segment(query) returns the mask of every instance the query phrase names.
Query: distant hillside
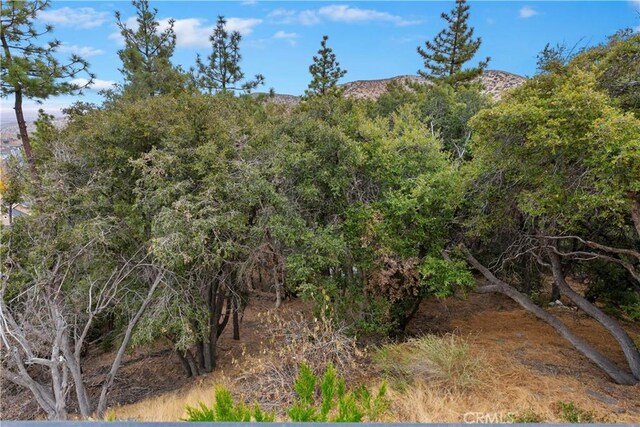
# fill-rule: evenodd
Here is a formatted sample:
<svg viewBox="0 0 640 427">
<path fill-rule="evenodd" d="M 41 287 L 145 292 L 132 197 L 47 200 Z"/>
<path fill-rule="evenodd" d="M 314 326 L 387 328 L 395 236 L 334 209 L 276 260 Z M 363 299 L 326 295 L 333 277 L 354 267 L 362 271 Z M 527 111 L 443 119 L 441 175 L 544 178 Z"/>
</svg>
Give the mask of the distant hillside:
<svg viewBox="0 0 640 427">
<path fill-rule="evenodd" d="M 417 75 L 404 75 L 385 79 L 373 80 L 360 80 L 347 83 L 340 86 L 344 89 L 344 95 L 356 99 L 376 99 L 385 92 L 389 83 L 395 82 L 403 84 L 410 83 L 427 83 L 427 80 Z M 488 94 L 495 100 L 499 100 L 504 92 L 521 85 L 528 79 L 518 75 L 502 71 L 494 70 L 489 70 L 484 73 L 481 78 L 484 88 L 484 93 Z M 297 96 L 276 94 L 270 98 L 271 102 L 284 105 L 294 105 L 298 103 L 301 98 Z"/>
<path fill-rule="evenodd" d="M 427 83 L 427 80 L 417 75 L 405 75 L 386 79 L 376 80 L 366 80 L 356 81 L 344 84 L 345 96 L 361 99 L 376 99 L 385 92 L 388 84 L 393 82 L 404 83 Z M 501 95 L 505 91 L 519 86 L 526 81 L 525 77 L 502 71 L 491 70 L 486 72 L 480 77 L 485 88 L 484 92 L 490 95 L 496 100 L 500 99 Z"/>
</svg>

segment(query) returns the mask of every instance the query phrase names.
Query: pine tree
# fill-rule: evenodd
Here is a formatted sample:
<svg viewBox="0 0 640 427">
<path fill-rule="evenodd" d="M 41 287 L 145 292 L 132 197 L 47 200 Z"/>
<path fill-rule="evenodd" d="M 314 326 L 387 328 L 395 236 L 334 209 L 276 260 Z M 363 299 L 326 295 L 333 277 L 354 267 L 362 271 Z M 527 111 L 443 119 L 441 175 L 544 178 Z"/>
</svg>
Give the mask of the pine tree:
<svg viewBox="0 0 640 427">
<path fill-rule="evenodd" d="M 341 69 L 331 48 L 327 47 L 328 36 L 326 34 L 321 41 L 321 48 L 318 52 L 318 56 L 313 56 L 313 63 L 310 65 L 309 70 L 312 76 L 312 80 L 305 92 L 305 96 L 324 95 L 335 90 L 338 80 L 346 74 L 347 70 Z"/>
<path fill-rule="evenodd" d="M 238 30 L 230 33 L 226 30 L 226 21 L 223 16 L 219 16 L 216 27 L 210 37 L 212 48 L 211 54 L 207 58 L 209 63 L 204 63 L 199 54 L 196 59 L 196 80 L 198 87 L 212 93 L 220 91 L 243 91 L 248 93 L 259 85 L 264 84 L 264 76 L 257 74 L 252 80 L 241 83 L 245 76 L 240 67 L 241 56 L 239 47 L 242 37 Z"/>
<path fill-rule="evenodd" d="M 456 0 L 456 7 L 448 14 L 443 12 L 441 17 L 448 23 L 448 27 L 440 32 L 433 41 L 426 41 L 425 48 L 420 47 L 416 49 L 423 59 L 426 71 L 418 70 L 420 75 L 434 81 L 445 81 L 455 86 L 469 82 L 480 75 L 488 65 L 489 57 L 479 63 L 476 67 L 462 70 L 463 65 L 472 59 L 480 47 L 481 43 L 481 38 L 473 38 L 474 30 L 467 25 L 470 6 L 466 4 L 466 0 Z"/>
<path fill-rule="evenodd" d="M 165 31 L 159 32 L 160 24 L 157 19 L 157 9 L 150 9 L 148 0 L 133 0 L 132 3 L 136 9 L 137 30 L 130 28 L 122 21 L 120 12 L 116 12 L 117 25 L 124 39 L 125 47 L 117 52 L 123 64 L 121 70 L 125 80 L 125 93 L 139 97 L 152 96 L 174 92 L 182 86 L 184 79 L 179 70 L 172 65 L 171 60 L 176 44 L 176 36 L 173 28 L 175 20 L 170 20 Z"/>
<path fill-rule="evenodd" d="M 24 152 L 34 180 L 38 180 L 36 161 L 32 149 L 22 106 L 24 98 L 40 101 L 56 95 L 78 93 L 93 82 L 94 75 L 88 71 L 89 66 L 87 62 L 77 55 L 72 55 L 68 62 L 62 63 L 53 56 L 61 43 L 56 39 L 44 44 L 41 38 L 54 30 L 49 24 L 39 31 L 35 24 L 38 13 L 49 7 L 49 0 L 20 1 L 12 0 L 3 0 L 1 8 L 0 37 L 2 48 L 0 55 L 0 96 L 4 98 L 14 95 L 14 108 Z M 83 85 L 74 84 L 71 79 L 85 72 L 89 77 Z"/>
</svg>

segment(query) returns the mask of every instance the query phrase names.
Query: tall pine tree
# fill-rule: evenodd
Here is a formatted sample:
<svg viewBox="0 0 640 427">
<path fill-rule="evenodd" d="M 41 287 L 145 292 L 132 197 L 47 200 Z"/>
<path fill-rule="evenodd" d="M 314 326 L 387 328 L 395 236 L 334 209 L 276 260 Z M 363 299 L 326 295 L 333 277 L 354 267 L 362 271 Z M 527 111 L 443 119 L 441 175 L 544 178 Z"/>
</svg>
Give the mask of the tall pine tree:
<svg viewBox="0 0 640 427">
<path fill-rule="evenodd" d="M 242 82 L 245 76 L 240 67 L 241 56 L 239 46 L 242 36 L 237 30 L 230 33 L 226 30 L 226 21 L 223 16 L 219 16 L 216 27 L 210 37 L 212 52 L 207 58 L 209 63 L 204 63 L 199 54 L 196 59 L 196 80 L 198 87 L 212 93 L 222 91 L 240 91 L 249 92 L 264 83 L 264 77 L 260 74 L 255 75 L 254 80 Z"/>
<path fill-rule="evenodd" d="M 19 1 L 15 0 L 2 0 L 1 5 L 0 37 L 2 48 L 0 52 L 0 94 L 2 98 L 13 96 L 15 113 L 23 148 L 33 179 L 38 180 L 36 161 L 32 148 L 22 105 L 24 98 L 40 101 L 55 95 L 77 93 L 93 82 L 94 75 L 88 72 L 88 63 L 77 55 L 72 55 L 67 63 L 59 61 L 53 56 L 61 43 L 57 39 L 44 43 L 41 38 L 54 30 L 50 24 L 40 29 L 35 22 L 38 14 L 50 5 L 48 0 Z M 75 84 L 71 79 L 85 72 L 89 78 L 81 85 Z"/>
<path fill-rule="evenodd" d="M 182 86 L 185 79 L 181 72 L 172 65 L 171 60 L 176 44 L 176 37 L 173 27 L 174 21 L 170 20 L 167 28 L 163 31 L 159 31 L 160 24 L 156 17 L 158 9 L 150 9 L 148 0 L 133 0 L 132 3 L 136 9 L 136 28 L 130 28 L 122 21 L 120 12 L 116 12 L 117 25 L 125 42 L 125 47 L 117 52 L 123 64 L 121 70 L 125 80 L 125 93 L 138 97 L 152 96 L 174 92 Z"/>
<path fill-rule="evenodd" d="M 455 86 L 469 82 L 482 74 L 490 59 L 489 56 L 475 67 L 462 70 L 463 65 L 472 59 L 480 47 L 481 43 L 481 38 L 473 38 L 474 30 L 467 25 L 470 6 L 466 4 L 466 0 L 456 0 L 456 7 L 448 14 L 443 12 L 441 17 L 448 23 L 448 27 L 440 32 L 433 41 L 426 41 L 425 48 L 419 47 L 417 49 L 424 62 L 425 71 L 419 70 L 420 75 L 433 81 L 444 81 Z"/>
<path fill-rule="evenodd" d="M 321 41 L 321 48 L 318 52 L 318 55 L 313 57 L 313 62 L 309 68 L 312 78 L 307 90 L 305 92 L 305 96 L 324 95 L 335 90 L 338 80 L 348 72 L 340 68 L 340 64 L 336 61 L 336 57 L 331 48 L 327 47 L 328 36 L 326 34 Z"/>
</svg>

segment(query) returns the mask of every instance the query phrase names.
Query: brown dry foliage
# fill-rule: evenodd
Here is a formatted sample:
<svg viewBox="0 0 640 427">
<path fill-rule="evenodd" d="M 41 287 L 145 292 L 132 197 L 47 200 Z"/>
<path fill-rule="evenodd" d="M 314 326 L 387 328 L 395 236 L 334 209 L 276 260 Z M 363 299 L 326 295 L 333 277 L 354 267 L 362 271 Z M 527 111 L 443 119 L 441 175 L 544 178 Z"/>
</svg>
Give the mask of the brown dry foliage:
<svg viewBox="0 0 640 427">
<path fill-rule="evenodd" d="M 419 295 L 421 282 L 417 266 L 418 262 L 413 258 L 403 260 L 396 256 L 383 255 L 378 262 L 379 268 L 370 275 L 366 285 L 366 291 L 374 296 L 384 297 L 393 303 L 401 300 L 407 297 L 416 297 Z"/>
<path fill-rule="evenodd" d="M 262 320 L 271 326 L 272 351 L 264 351 L 264 355 L 246 366 L 235 381 L 235 387 L 242 395 L 247 402 L 257 401 L 264 409 L 277 411 L 287 407 L 292 403 L 295 397 L 293 386 L 298 373 L 299 366 L 303 361 L 318 375 L 325 371 L 328 364 L 332 363 L 340 375 L 348 378 L 358 370 L 363 354 L 357 347 L 355 338 L 348 336 L 343 327 L 337 327 L 327 319 L 306 320 L 302 317 L 286 320 L 282 319 L 276 312 L 266 312 Z"/>
</svg>

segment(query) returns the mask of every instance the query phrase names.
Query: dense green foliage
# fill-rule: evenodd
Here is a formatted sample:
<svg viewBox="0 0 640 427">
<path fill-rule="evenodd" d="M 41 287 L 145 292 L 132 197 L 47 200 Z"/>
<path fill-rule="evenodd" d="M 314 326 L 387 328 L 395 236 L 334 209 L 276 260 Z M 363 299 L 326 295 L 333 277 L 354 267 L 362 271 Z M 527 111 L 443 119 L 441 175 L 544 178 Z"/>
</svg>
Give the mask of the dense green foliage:
<svg viewBox="0 0 640 427">
<path fill-rule="evenodd" d="M 201 401 L 197 407 L 186 406 L 185 410 L 187 417 L 183 420 L 192 422 L 273 422 L 275 418 L 274 414 L 265 412 L 256 404 L 252 409 L 241 403 L 235 404 L 230 392 L 222 386 L 217 386 L 215 392 L 214 403 L 212 407 L 208 407 Z"/>
<path fill-rule="evenodd" d="M 314 302 L 315 314 L 346 325 L 352 334 L 373 333 L 402 337 L 424 298 L 464 297 L 476 283 L 457 246 L 465 243 L 495 274 L 523 292 L 520 302 L 540 293 L 542 278 L 553 266 L 586 282 L 586 297 L 614 313 L 637 319 L 640 290 L 640 125 L 636 90 L 640 35 L 622 31 L 604 44 L 559 61 L 550 52 L 545 70 L 495 103 L 473 85 L 458 85 L 462 65 L 478 48 L 466 24 L 467 6 L 458 1 L 455 29 L 468 39 L 450 77 L 430 86 L 393 87 L 376 102 L 333 96 L 341 71 L 325 39 L 311 69 L 314 79 L 303 102 L 289 109 L 267 99 L 233 95 L 226 83 L 193 85 L 193 80 L 170 63 L 176 40 L 171 25 L 159 34 L 156 13 L 145 1 L 136 1 L 138 25 L 135 31 L 119 21 L 126 48 L 120 51 L 126 85 L 110 93 L 102 106 L 78 104 L 69 109 L 67 126 L 57 130 L 45 114 L 40 117 L 33 142 L 38 161 L 37 187 L 16 162 L 3 190 L 7 202 L 32 201 L 33 211 L 2 231 L 1 309 L 12 332 L 0 331 L 16 350 L 3 360 L 3 374 L 31 390 L 51 418 L 64 418 L 70 385 L 60 379 L 71 372 L 82 416 L 104 413 L 107 396 L 127 346 L 170 340 L 188 375 L 199 375 L 216 368 L 218 339 L 229 324 L 240 340 L 240 318 L 251 290 L 282 291 Z M 303 367 L 296 388 L 299 399 L 289 413 L 293 420 L 361 420 L 378 400 L 362 391 L 347 393 L 331 368 L 319 380 Z M 110 343 L 115 334 L 120 347 L 97 406 L 90 402 L 82 377 L 82 347 L 90 336 L 93 342 Z M 227 34 L 220 19 L 211 61 L 224 61 L 231 86 L 240 78 L 237 34 Z M 234 403 L 221 391 L 215 408 L 194 408 L 189 416 L 225 419 L 268 419 L 268 415 Z M 33 359 L 51 372 L 51 383 L 42 384 L 26 370 Z M 154 54 L 142 55 L 138 47 L 145 42 Z M 625 354 L 632 360 L 633 344 Z"/>
<path fill-rule="evenodd" d="M 124 78 L 126 93 L 134 97 L 147 97 L 179 91 L 184 83 L 184 78 L 179 70 L 171 64 L 171 60 L 176 44 L 176 36 L 173 28 L 174 20 L 169 21 L 168 27 L 164 31 L 159 32 L 160 24 L 156 17 L 157 9 L 150 8 L 148 0 L 133 0 L 133 4 L 136 9 L 136 28 L 129 28 L 126 23 L 122 22 L 120 13 L 116 11 L 117 24 L 125 44 L 124 48 L 117 52 L 122 62 L 121 72 Z"/>
<path fill-rule="evenodd" d="M 625 52 L 622 59 L 613 59 L 600 47 L 584 52 L 554 72 L 541 75 L 517 90 L 503 102 L 476 115 L 471 123 L 475 131 L 472 149 L 474 160 L 467 169 L 475 178 L 470 191 L 484 215 L 469 216 L 468 224 L 472 233 L 491 238 L 498 251 L 509 249 L 507 259 L 526 252 L 544 258 L 542 248 L 552 246 L 568 258 L 575 259 L 572 267 L 588 275 L 603 276 L 610 291 L 618 287 L 638 291 L 637 263 L 625 257 L 612 259 L 604 254 L 592 255 L 592 262 L 585 262 L 587 252 L 598 248 L 583 241 L 590 241 L 614 248 L 637 248 L 640 237 L 633 213 L 637 207 L 640 184 L 640 124 L 630 105 L 628 113 L 619 107 L 621 99 L 611 97 L 603 90 L 602 69 L 589 59 L 598 54 L 618 63 L 624 60 L 627 51 L 637 47 L 640 37 L 636 36 L 624 38 L 618 37 L 608 44 L 608 52 Z M 543 236 L 577 236 L 572 238 L 541 242 Z M 628 67 L 618 70 L 620 74 L 632 73 L 635 66 L 629 62 Z M 610 280 L 616 270 L 621 273 L 617 280 Z M 613 262 L 606 269 L 602 261 Z"/>
</svg>

